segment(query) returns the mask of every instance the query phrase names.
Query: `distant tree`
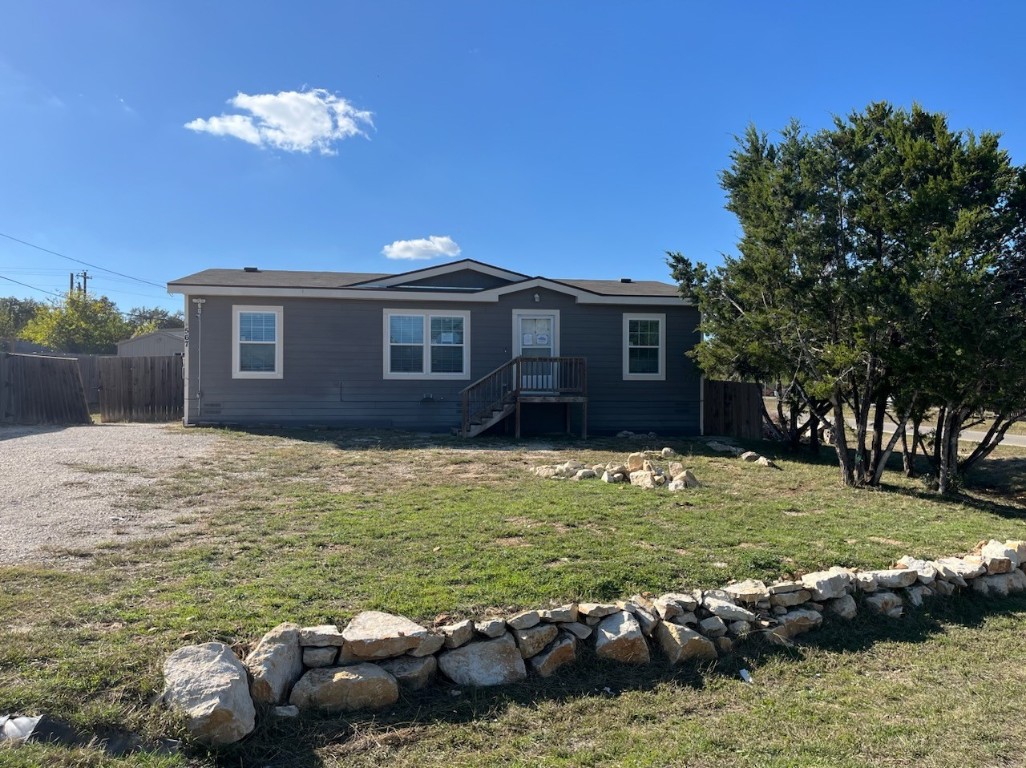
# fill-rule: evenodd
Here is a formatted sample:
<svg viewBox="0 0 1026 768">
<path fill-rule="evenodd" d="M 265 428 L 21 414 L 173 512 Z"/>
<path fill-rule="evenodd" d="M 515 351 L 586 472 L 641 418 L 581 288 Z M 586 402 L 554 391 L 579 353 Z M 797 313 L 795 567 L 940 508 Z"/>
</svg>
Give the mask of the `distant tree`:
<svg viewBox="0 0 1026 768">
<path fill-rule="evenodd" d="M 105 297 L 93 298 L 79 292 L 71 292 L 66 295 L 62 301 L 40 305 L 20 334 L 21 338 L 63 352 L 86 354 L 111 354 L 116 352 L 118 341 L 130 337 L 130 327 L 114 303 Z"/>
<path fill-rule="evenodd" d="M 131 329 L 131 336 L 135 337 L 158 330 L 176 328 L 184 328 L 184 317 L 181 311 L 172 312 L 160 307 L 134 307 L 125 315 Z"/>
<path fill-rule="evenodd" d="M 20 332 L 34 315 L 37 310 L 43 303 L 32 299 L 19 299 L 15 297 L 0 298 L 0 339 L 17 337 Z"/>
</svg>

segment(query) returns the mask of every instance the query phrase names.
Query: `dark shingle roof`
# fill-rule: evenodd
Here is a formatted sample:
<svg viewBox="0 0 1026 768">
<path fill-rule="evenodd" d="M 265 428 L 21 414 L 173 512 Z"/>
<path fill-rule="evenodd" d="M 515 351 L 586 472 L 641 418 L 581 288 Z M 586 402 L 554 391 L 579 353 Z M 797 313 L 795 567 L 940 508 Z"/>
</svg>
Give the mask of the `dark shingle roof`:
<svg viewBox="0 0 1026 768">
<path fill-rule="evenodd" d="M 387 277 L 390 275 L 375 273 L 272 270 L 260 270 L 252 273 L 241 269 L 209 269 L 170 282 L 169 285 L 278 288 L 344 288 L 359 282 Z"/>
<path fill-rule="evenodd" d="M 344 288 L 372 291 L 381 289 L 370 287 L 363 287 L 359 284 L 394 276 L 386 273 L 332 272 L 318 271 L 264 270 L 249 272 L 242 269 L 209 269 L 168 282 L 170 286 L 211 287 L 339 289 Z M 554 282 L 600 295 L 617 296 L 647 296 L 670 297 L 679 295 L 677 285 L 655 281 L 635 281 L 547 278 Z"/>
</svg>

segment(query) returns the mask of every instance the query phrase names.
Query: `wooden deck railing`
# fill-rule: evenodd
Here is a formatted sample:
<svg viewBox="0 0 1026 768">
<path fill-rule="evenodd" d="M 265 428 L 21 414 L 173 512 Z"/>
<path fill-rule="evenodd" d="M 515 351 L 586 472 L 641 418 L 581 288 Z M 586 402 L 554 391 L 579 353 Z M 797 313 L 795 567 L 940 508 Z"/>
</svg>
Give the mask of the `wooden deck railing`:
<svg viewBox="0 0 1026 768">
<path fill-rule="evenodd" d="M 544 397 L 576 396 L 583 397 L 587 392 L 586 357 L 541 357 L 517 356 L 467 387 L 461 392 L 462 408 L 461 434 L 466 436 L 474 423 L 478 424 L 517 402 L 521 396 Z"/>
</svg>

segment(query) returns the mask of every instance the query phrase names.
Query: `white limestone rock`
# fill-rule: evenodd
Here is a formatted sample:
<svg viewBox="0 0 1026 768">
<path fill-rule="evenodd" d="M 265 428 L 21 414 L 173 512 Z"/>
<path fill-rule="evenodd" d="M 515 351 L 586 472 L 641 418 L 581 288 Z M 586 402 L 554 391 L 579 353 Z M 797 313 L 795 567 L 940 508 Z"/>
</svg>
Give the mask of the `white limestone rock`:
<svg viewBox="0 0 1026 768">
<path fill-rule="evenodd" d="M 672 665 L 694 658 L 705 660 L 716 660 L 718 655 L 715 644 L 711 640 L 692 629 L 675 624 L 663 622 L 656 628 L 655 637 L 663 651 Z"/>
<path fill-rule="evenodd" d="M 436 657 L 432 655 L 418 658 L 406 656 L 381 662 L 379 666 L 394 677 L 401 688 L 412 691 L 423 689 L 433 681 L 436 675 L 438 666 Z"/>
<path fill-rule="evenodd" d="M 571 633 L 579 640 L 584 640 L 591 636 L 594 630 L 590 627 L 579 622 L 570 622 L 558 625 L 563 629 Z"/>
<path fill-rule="evenodd" d="M 916 571 L 907 569 L 891 569 L 889 570 L 879 570 L 864 572 L 873 576 L 877 584 L 878 588 L 889 590 L 904 588 L 909 587 L 917 581 L 918 575 Z"/>
<path fill-rule="evenodd" d="M 637 619 L 628 611 L 620 611 L 602 619 L 596 630 L 596 655 L 602 658 L 633 664 L 647 664 L 650 660 L 649 648 Z"/>
<path fill-rule="evenodd" d="M 857 614 L 857 606 L 853 597 L 847 594 L 837 598 L 833 599 L 827 602 L 826 609 L 835 616 L 844 620 L 851 620 L 855 618 Z"/>
<path fill-rule="evenodd" d="M 712 596 L 707 593 L 703 597 L 703 606 L 714 615 L 726 621 L 754 621 L 758 618 L 755 613 L 741 606 L 736 605 L 728 600 Z"/>
<path fill-rule="evenodd" d="M 343 636 L 336 625 L 317 625 L 319 626 L 306 627 L 299 629 L 299 641 L 301 646 L 322 647 L 331 646 L 340 647 L 345 644 Z"/>
<path fill-rule="evenodd" d="M 303 671 L 302 651 L 299 642 L 299 626 L 291 623 L 282 623 L 264 635 L 250 654 L 246 658 L 244 663 L 251 676 L 250 691 L 254 702 L 266 704 L 282 704 L 292 686 L 299 678 Z"/>
<path fill-rule="evenodd" d="M 577 642 L 574 636 L 564 633 L 550 645 L 542 651 L 530 658 L 530 665 L 540 677 L 548 677 L 561 667 L 573 663 L 576 659 Z"/>
<path fill-rule="evenodd" d="M 730 584 L 724 587 L 724 591 L 728 593 L 735 601 L 750 604 L 758 603 L 759 601 L 768 599 L 770 595 L 766 584 L 760 580 L 749 579 L 741 582 Z"/>
<path fill-rule="evenodd" d="M 575 622 L 578 617 L 578 608 L 577 604 L 568 604 L 557 608 L 546 609 L 538 611 L 539 616 L 541 621 L 551 623 L 562 623 Z"/>
<path fill-rule="evenodd" d="M 995 540 L 991 540 L 982 547 L 981 556 L 988 573 L 992 575 L 1007 573 L 1020 565 L 1017 548 L 1007 546 L 1003 543 Z"/>
<path fill-rule="evenodd" d="M 799 589 L 795 591 L 783 592 L 771 595 L 769 601 L 771 606 L 794 607 L 805 603 L 811 600 L 811 591 L 804 589 Z"/>
<path fill-rule="evenodd" d="M 637 452 L 628 455 L 626 466 L 627 466 L 628 472 L 632 472 L 641 470 L 645 460 L 643 453 Z"/>
<path fill-rule="evenodd" d="M 475 628 L 476 632 L 488 638 L 493 638 L 501 637 L 506 631 L 506 622 L 498 618 L 488 618 L 475 623 Z"/>
<path fill-rule="evenodd" d="M 376 660 L 400 656 L 406 653 L 413 655 L 427 642 L 432 634 L 424 627 L 404 617 L 377 611 L 365 611 L 355 616 L 342 632 L 348 650 L 354 658 L 362 660 Z"/>
<path fill-rule="evenodd" d="M 451 649 L 459 647 L 471 641 L 474 634 L 474 624 L 472 620 L 467 619 L 462 621 L 442 626 L 437 630 L 443 635 L 443 644 L 445 648 Z"/>
<path fill-rule="evenodd" d="M 165 662 L 163 668 L 165 683 L 163 699 L 167 706 L 182 713 L 185 719 L 185 726 L 192 737 L 202 744 L 213 746 L 231 744 L 251 733 L 255 725 L 255 709 L 250 692 L 246 668 L 229 647 L 221 643 L 211 642 L 181 648 L 170 655 Z"/>
<path fill-rule="evenodd" d="M 643 470 L 631 471 L 629 476 L 631 485 L 646 489 L 653 489 L 657 486 L 655 474 L 651 472 Z"/>
<path fill-rule="evenodd" d="M 934 563 L 944 578 L 948 578 L 960 586 L 966 586 L 967 581 L 978 577 L 987 571 L 982 559 L 970 556 L 965 558 L 949 557 L 937 559 Z M 957 582 L 960 578 L 961 583 Z"/>
<path fill-rule="evenodd" d="M 799 635 L 819 627 L 823 620 L 822 614 L 813 610 L 802 608 L 798 608 L 789 611 L 778 618 L 779 625 L 774 631 L 777 635 L 787 639 L 791 639 Z"/>
<path fill-rule="evenodd" d="M 808 589 L 814 599 L 818 601 L 838 598 L 845 594 L 853 579 L 852 574 L 844 570 L 832 570 L 811 573 L 803 576 L 802 581 L 803 586 Z"/>
<path fill-rule="evenodd" d="M 715 615 L 700 620 L 698 626 L 700 631 L 705 635 L 711 638 L 716 638 L 726 635 L 728 630 L 726 621 Z"/>
<path fill-rule="evenodd" d="M 520 652 L 512 635 L 508 633 L 499 638 L 474 642 L 457 649 L 442 652 L 438 657 L 439 670 L 458 685 L 481 687 L 493 686 L 513 683 L 524 679 L 527 673 L 523 657 Z"/>
<path fill-rule="evenodd" d="M 583 602 L 578 604 L 578 613 L 589 618 L 603 618 L 618 612 L 621 609 L 614 603 L 601 603 Z"/>
<path fill-rule="evenodd" d="M 557 637 L 559 629 L 553 624 L 546 623 L 520 630 L 514 630 L 513 634 L 524 659 L 529 659 L 541 652 L 546 646 Z"/>
<path fill-rule="evenodd" d="M 359 663 L 349 666 L 312 669 L 305 673 L 295 685 L 290 696 L 290 703 L 302 709 L 317 709 L 332 712 L 346 712 L 365 709 L 382 709 L 397 703 L 399 692 L 397 679 L 378 665 L 370 663 Z"/>
<path fill-rule="evenodd" d="M 925 585 L 929 585 L 933 583 L 938 576 L 938 571 L 934 564 L 928 561 L 914 558 L 909 556 L 905 556 L 897 561 L 897 567 L 904 568 L 915 571 L 919 582 Z"/>
<path fill-rule="evenodd" d="M 536 625 L 542 620 L 537 610 L 527 610 L 514 615 L 506 620 L 509 627 L 515 630 L 527 629 Z"/>
</svg>

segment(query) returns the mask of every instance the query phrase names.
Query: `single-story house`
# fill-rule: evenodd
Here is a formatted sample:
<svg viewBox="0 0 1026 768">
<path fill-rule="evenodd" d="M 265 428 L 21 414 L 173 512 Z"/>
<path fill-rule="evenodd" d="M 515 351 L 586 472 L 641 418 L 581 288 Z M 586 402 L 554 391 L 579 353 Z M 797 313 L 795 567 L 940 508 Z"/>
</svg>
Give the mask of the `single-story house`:
<svg viewBox="0 0 1026 768">
<path fill-rule="evenodd" d="M 183 355 L 185 347 L 185 328 L 171 328 L 169 329 L 161 329 L 117 342 L 117 356 L 123 357 L 164 356 Z"/>
<path fill-rule="evenodd" d="M 397 274 L 211 269 L 169 282 L 168 291 L 183 295 L 187 322 L 185 366 L 185 424 L 369 426 L 456 432 L 470 437 L 489 429 L 542 433 L 568 430 L 606 434 L 624 430 L 699 435 L 702 427 L 702 381 L 699 369 L 685 353 L 699 341 L 699 310 L 681 298 L 674 284 L 625 278 L 606 280 L 533 277 L 466 258 L 442 265 Z"/>
</svg>

